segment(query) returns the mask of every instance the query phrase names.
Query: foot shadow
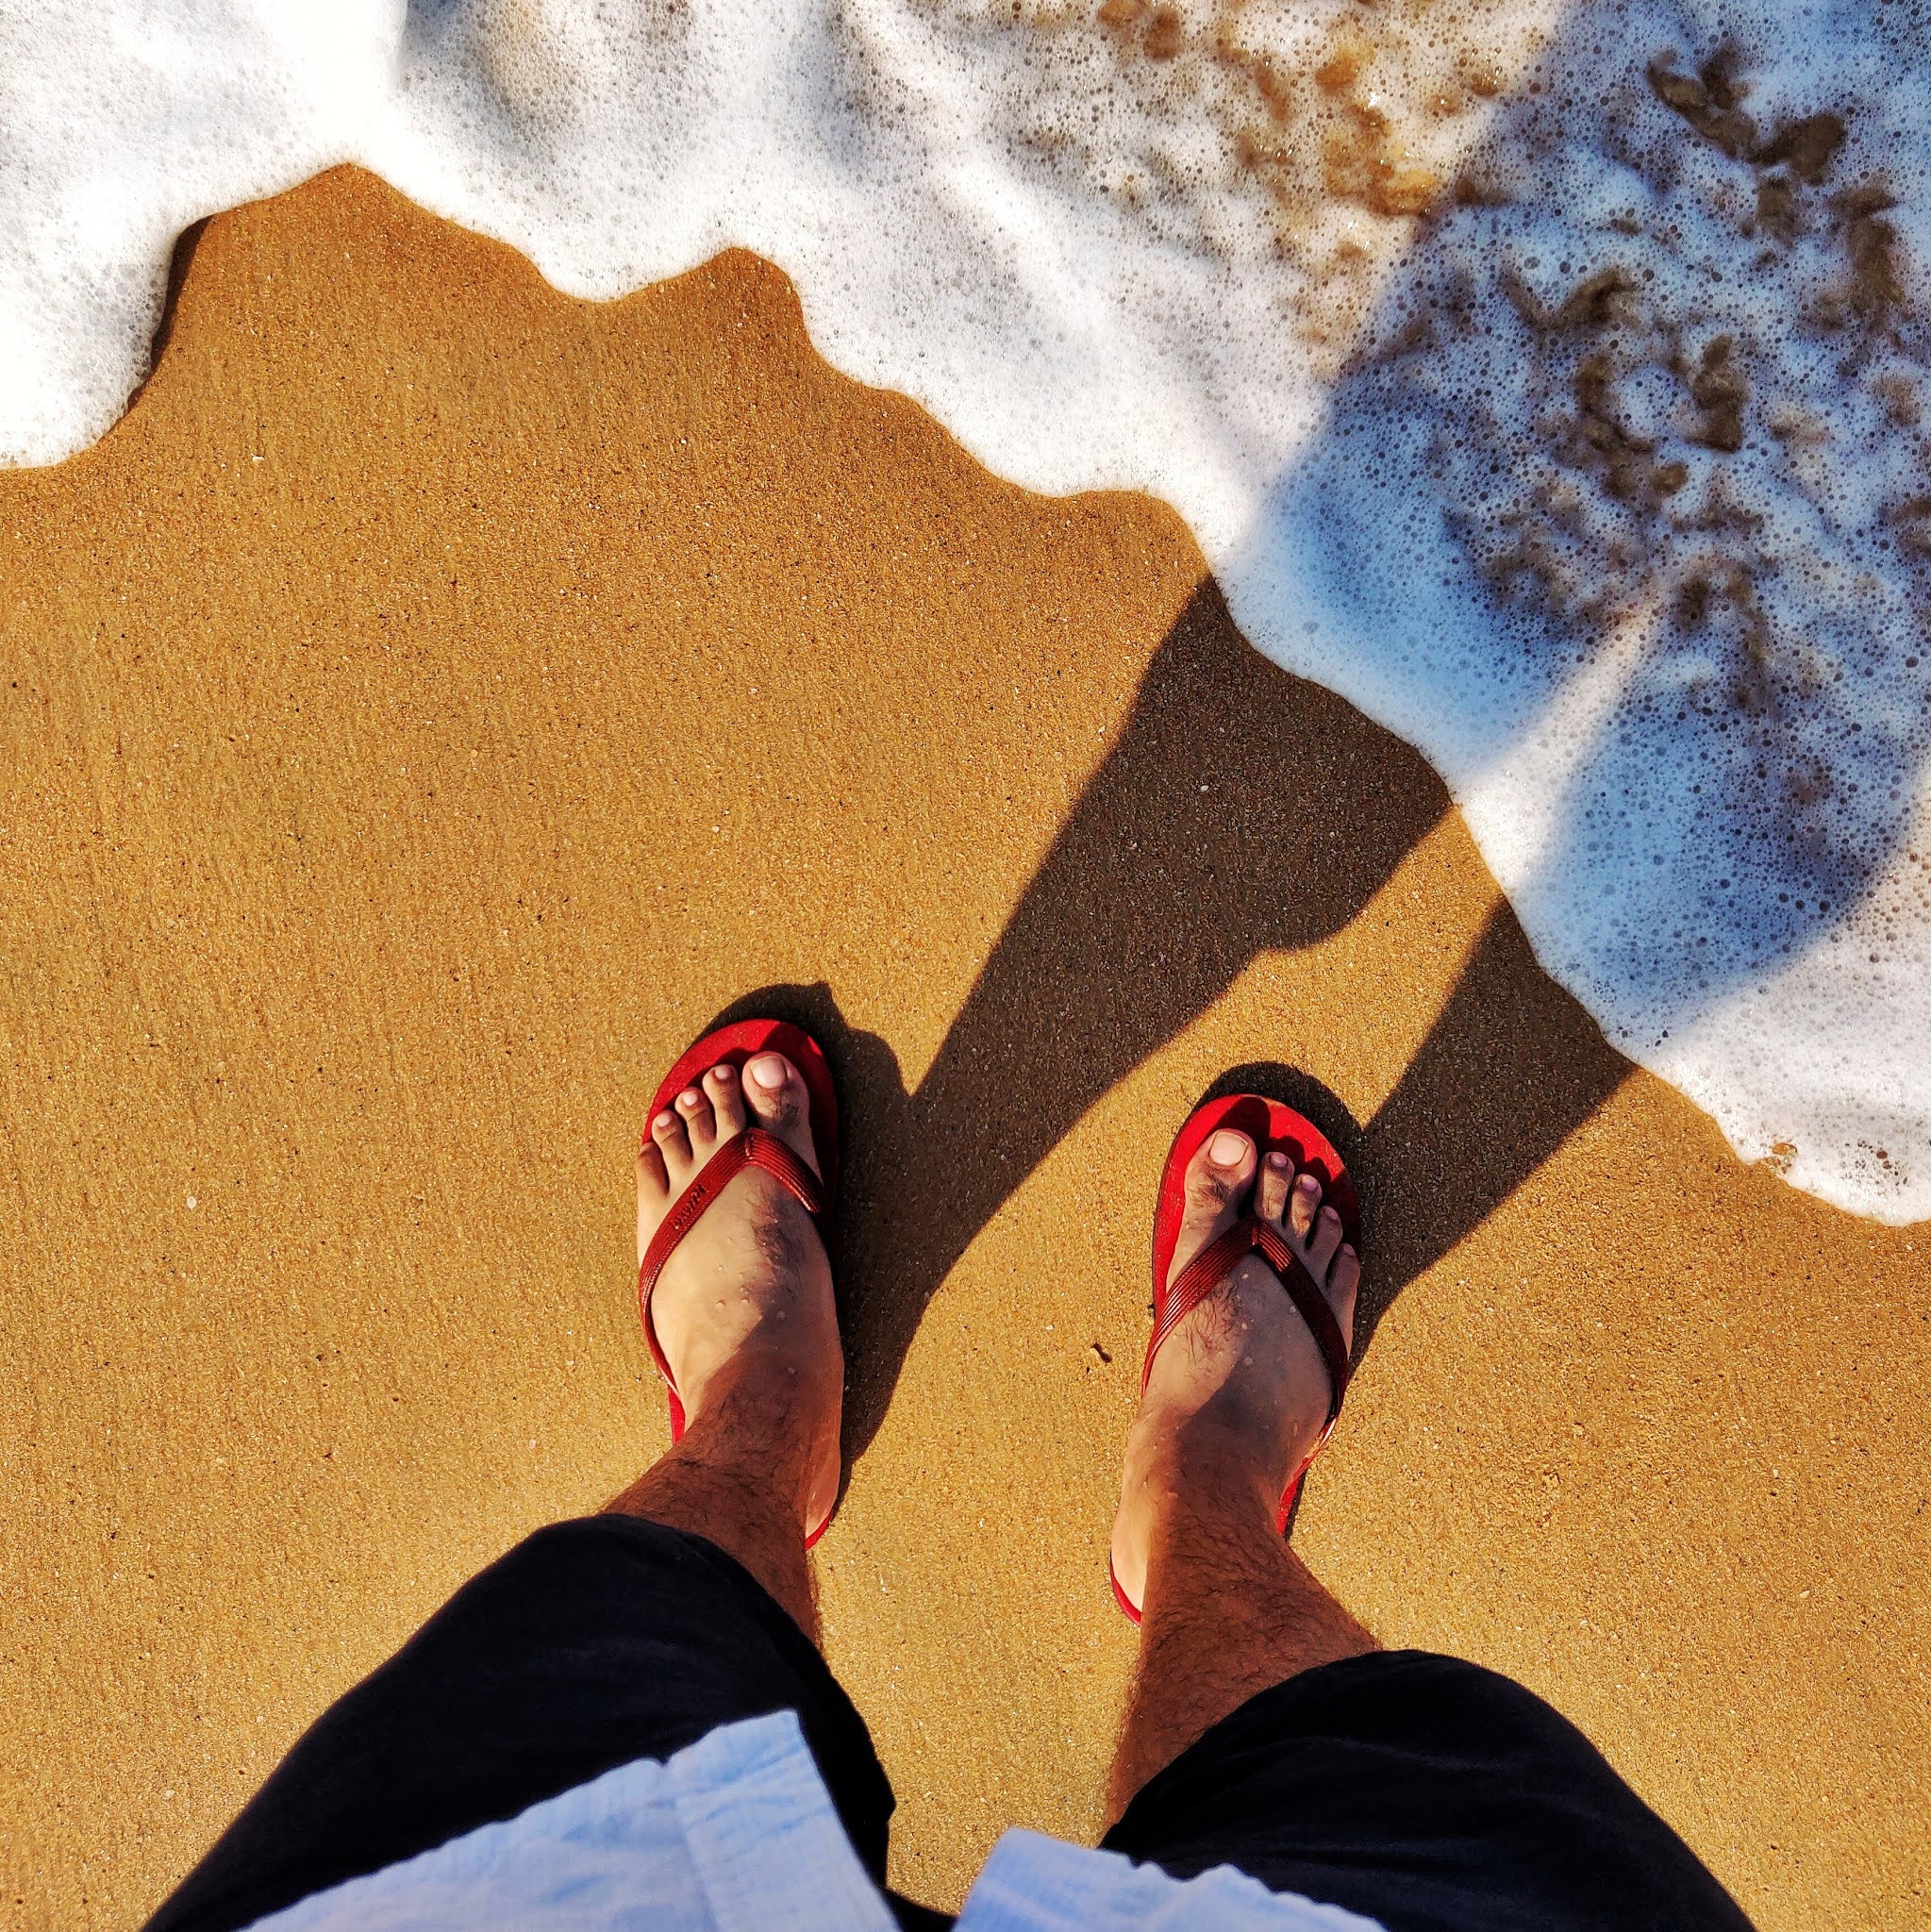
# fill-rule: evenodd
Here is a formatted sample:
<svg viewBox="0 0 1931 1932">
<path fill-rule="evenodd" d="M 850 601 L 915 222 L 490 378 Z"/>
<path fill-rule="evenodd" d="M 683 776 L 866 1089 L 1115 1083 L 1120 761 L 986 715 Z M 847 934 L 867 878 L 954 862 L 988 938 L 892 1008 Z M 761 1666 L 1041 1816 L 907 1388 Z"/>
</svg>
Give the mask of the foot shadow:
<svg viewBox="0 0 1931 1932">
<path fill-rule="evenodd" d="M 1093 1104 L 1220 997 L 1260 951 L 1305 948 L 1349 924 L 1451 804 L 1420 755 L 1324 690 L 1282 672 L 1246 644 L 1210 581 L 1190 601 L 1153 658 L 1119 740 L 1074 808 L 916 1091 L 907 1091 L 890 1044 L 846 1024 L 825 985 L 766 988 L 735 1003 L 720 1020 L 763 1012 L 808 1026 L 831 1058 L 848 1126 L 840 1223 L 841 1311 L 849 1361 L 845 1442 L 848 1466 L 876 1434 L 926 1305 L 974 1238 Z M 1612 1092 L 1629 1070 L 1581 1008 L 1543 975 L 1507 909 L 1492 919 L 1448 1006 L 1389 1101 L 1364 1128 L 1308 1076 L 1262 1061 L 1222 1076 L 1219 1091 L 1246 1083 L 1296 1104 L 1328 1132 L 1357 1174 L 1370 1232 L 1357 1353 L 1400 1289 L 1476 1224 Z"/>
</svg>

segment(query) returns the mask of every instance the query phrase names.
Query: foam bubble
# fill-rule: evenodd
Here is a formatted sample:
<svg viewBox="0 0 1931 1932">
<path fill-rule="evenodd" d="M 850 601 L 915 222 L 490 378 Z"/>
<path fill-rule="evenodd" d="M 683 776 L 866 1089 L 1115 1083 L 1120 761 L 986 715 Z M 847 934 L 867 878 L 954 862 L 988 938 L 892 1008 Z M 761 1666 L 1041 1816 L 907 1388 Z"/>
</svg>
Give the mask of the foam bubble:
<svg viewBox="0 0 1931 1932">
<path fill-rule="evenodd" d="M 1798 0 L 1611 0 L 1564 12 L 1546 0 L 1290 0 L 1193 7 L 1170 0 L 227 0 L 0 1 L 0 460 L 50 463 L 104 433 L 144 372 L 174 235 L 198 216 L 356 158 L 429 208 L 521 248 L 570 292 L 614 297 L 742 243 L 791 274 L 820 348 L 853 375 L 917 396 L 989 465 L 1038 490 L 1148 489 L 1187 516 L 1255 643 L 1413 739 L 1443 772 L 1545 964 L 1587 1003 L 1617 1044 L 1707 1108 L 1740 1149 L 1838 1204 L 1893 1221 L 1931 1216 L 1931 487 L 1924 483 L 1931 128 L 1922 10 Z"/>
</svg>

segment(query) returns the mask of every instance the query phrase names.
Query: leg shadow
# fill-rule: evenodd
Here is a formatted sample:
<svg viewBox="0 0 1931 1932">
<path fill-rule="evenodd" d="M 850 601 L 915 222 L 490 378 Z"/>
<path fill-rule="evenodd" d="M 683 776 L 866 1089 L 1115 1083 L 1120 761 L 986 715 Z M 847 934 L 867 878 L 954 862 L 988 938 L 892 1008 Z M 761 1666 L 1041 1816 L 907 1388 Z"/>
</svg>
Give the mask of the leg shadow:
<svg viewBox="0 0 1931 1932">
<path fill-rule="evenodd" d="M 1154 658 L 1118 741 L 1074 808 L 918 1089 L 908 1093 L 889 1043 L 845 1025 L 826 986 L 766 988 L 736 1003 L 720 1020 L 761 1011 L 808 1026 L 833 1060 L 849 1125 L 840 1218 L 841 1317 L 849 1358 L 845 1446 L 849 1462 L 876 1434 L 925 1306 L 977 1233 L 1093 1104 L 1223 994 L 1258 952 L 1309 946 L 1349 923 L 1450 807 L 1444 788 L 1418 754 L 1327 691 L 1279 670 L 1244 642 L 1211 582 L 1195 594 Z M 1540 973 L 1509 913 L 1493 920 L 1449 1006 L 1390 1101 L 1364 1130 L 1319 1085 L 1278 1067 L 1248 1066 L 1216 1083 L 1277 1091 L 1323 1125 L 1357 1171 L 1373 1232 L 1365 1301 L 1367 1332 L 1402 1286 L 1489 1212 L 1595 1108 L 1627 1070 L 1585 1014 Z"/>
</svg>

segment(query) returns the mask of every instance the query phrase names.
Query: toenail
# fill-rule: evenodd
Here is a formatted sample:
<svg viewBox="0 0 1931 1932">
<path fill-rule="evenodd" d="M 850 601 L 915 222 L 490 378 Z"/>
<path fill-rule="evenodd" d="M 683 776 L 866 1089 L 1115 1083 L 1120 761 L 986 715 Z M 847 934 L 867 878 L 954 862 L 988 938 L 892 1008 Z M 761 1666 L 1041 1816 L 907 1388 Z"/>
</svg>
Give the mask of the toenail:
<svg viewBox="0 0 1931 1932">
<path fill-rule="evenodd" d="M 674 1123 L 674 1115 L 671 1110 L 665 1109 L 657 1116 L 653 1124 L 659 1127 L 668 1127 Z"/>
<path fill-rule="evenodd" d="M 1208 1158 L 1213 1164 L 1224 1168 L 1233 1168 L 1240 1164 L 1245 1150 L 1245 1143 L 1240 1136 L 1231 1131 L 1221 1130 L 1212 1135 L 1207 1145 Z"/>
<path fill-rule="evenodd" d="M 777 1091 L 783 1087 L 785 1078 L 784 1061 L 777 1055 L 765 1055 L 752 1060 L 747 1065 L 746 1072 L 757 1084 L 769 1091 Z"/>
<path fill-rule="evenodd" d="M 1278 1171 L 1287 1169 L 1290 1164 L 1287 1156 L 1283 1153 L 1276 1151 L 1269 1155 L 1268 1161 L 1270 1168 Z"/>
<path fill-rule="evenodd" d="M 722 1082 L 728 1083 L 733 1076 L 734 1070 L 729 1065 L 722 1064 L 711 1069 L 712 1076 Z"/>
</svg>

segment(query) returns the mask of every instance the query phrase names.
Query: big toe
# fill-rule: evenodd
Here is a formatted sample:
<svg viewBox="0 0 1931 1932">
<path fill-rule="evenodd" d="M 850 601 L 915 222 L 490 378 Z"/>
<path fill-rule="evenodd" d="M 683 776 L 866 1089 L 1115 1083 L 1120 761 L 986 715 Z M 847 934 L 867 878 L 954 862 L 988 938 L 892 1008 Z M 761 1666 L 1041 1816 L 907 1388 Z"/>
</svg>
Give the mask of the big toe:
<svg viewBox="0 0 1931 1932">
<path fill-rule="evenodd" d="M 1190 1158 L 1185 1176 L 1185 1208 L 1181 1231 L 1174 1248 L 1173 1273 L 1176 1274 L 1210 1241 L 1235 1223 L 1255 1177 L 1257 1159 L 1256 1144 L 1244 1132 L 1222 1127 L 1209 1135 Z"/>
<path fill-rule="evenodd" d="M 742 1091 L 746 1106 L 758 1125 L 785 1141 L 818 1172 L 819 1165 L 809 1125 L 809 1094 L 802 1074 L 788 1058 L 773 1051 L 752 1057 L 743 1069 Z"/>
</svg>

